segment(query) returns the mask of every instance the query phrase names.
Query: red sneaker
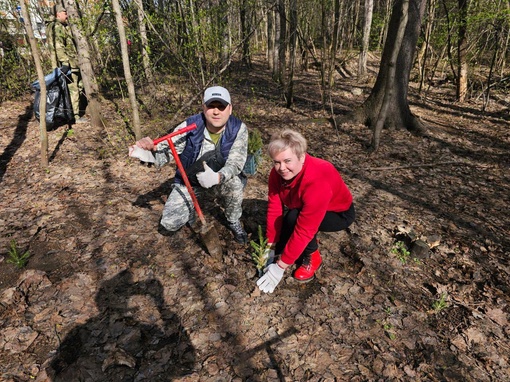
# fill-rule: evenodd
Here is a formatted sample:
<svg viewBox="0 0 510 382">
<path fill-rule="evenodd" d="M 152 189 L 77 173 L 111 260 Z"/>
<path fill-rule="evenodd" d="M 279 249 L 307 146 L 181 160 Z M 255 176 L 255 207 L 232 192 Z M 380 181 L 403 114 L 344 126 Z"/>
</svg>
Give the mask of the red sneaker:
<svg viewBox="0 0 510 382">
<path fill-rule="evenodd" d="M 293 277 L 299 282 L 307 282 L 313 279 L 316 271 L 319 270 L 322 264 L 322 259 L 320 254 L 318 250 L 317 250 L 311 254 L 303 259 L 303 263 L 294 273 Z"/>
</svg>

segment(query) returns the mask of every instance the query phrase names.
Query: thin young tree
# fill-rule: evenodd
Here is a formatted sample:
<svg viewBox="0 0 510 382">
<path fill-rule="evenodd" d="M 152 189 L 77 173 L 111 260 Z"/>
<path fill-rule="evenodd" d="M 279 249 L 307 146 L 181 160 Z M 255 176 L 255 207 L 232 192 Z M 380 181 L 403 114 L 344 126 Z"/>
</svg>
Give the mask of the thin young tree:
<svg viewBox="0 0 510 382">
<path fill-rule="evenodd" d="M 458 44 L 457 59 L 458 70 L 456 94 L 458 102 L 464 102 L 466 98 L 468 86 L 468 71 L 467 52 L 468 48 L 467 29 L 467 23 L 469 0 L 458 0 L 459 14 Z"/>
<path fill-rule="evenodd" d="M 364 9 L 363 31 L 362 34 L 362 41 L 359 59 L 358 64 L 358 76 L 362 77 L 366 74 L 367 66 L 367 56 L 369 48 L 369 44 L 371 27 L 373 14 L 374 0 L 365 0 Z"/>
<path fill-rule="evenodd" d="M 48 167 L 48 142 L 46 120 L 46 106 L 47 90 L 43 72 L 39 50 L 34 34 L 26 0 L 21 3 L 21 9 L 25 28 L 35 65 L 40 86 L 40 96 L 39 111 L 40 119 L 39 123 L 40 127 L 41 159 L 41 165 L 44 169 Z"/>
<path fill-rule="evenodd" d="M 242 0 L 240 6 L 240 16 L 241 28 L 242 50 L 242 61 L 247 68 L 252 68 L 250 45 L 250 41 L 249 37 L 251 33 L 252 26 L 250 20 L 250 0 Z"/>
<path fill-rule="evenodd" d="M 133 115 L 132 125 L 136 140 L 138 140 L 142 138 L 140 123 L 138 106 L 136 98 L 136 94 L 130 67 L 128 51 L 127 42 L 119 1 L 117 0 L 112 0 L 112 6 L 115 16 L 120 42 L 124 73 Z"/>
<path fill-rule="evenodd" d="M 273 40 L 274 38 L 272 57 L 273 64 L 272 77 L 275 82 L 279 81 L 280 76 L 279 76 L 282 66 L 280 62 L 280 55 L 279 53 L 281 49 L 280 45 L 284 43 L 281 39 L 281 19 L 279 16 L 279 7 L 277 4 L 272 11 L 274 16 L 273 20 L 274 22 L 274 31 Z"/>
<path fill-rule="evenodd" d="M 330 63 L 328 66 L 328 82 L 327 84 L 329 90 L 334 86 L 334 75 L 336 67 L 336 60 L 338 52 L 340 36 L 341 16 L 341 0 L 334 0 L 334 13 L 332 33 L 331 41 L 329 49 L 330 51 L 330 58 L 329 56 Z M 330 92 L 328 91 L 328 92 L 330 96 Z"/>
<path fill-rule="evenodd" d="M 138 28 L 140 36 L 141 46 L 142 62 L 146 79 L 150 84 L 153 80 L 153 76 L 150 64 L 149 49 L 149 44 L 147 34 L 145 18 L 145 13 L 142 0 L 134 0 L 137 8 L 138 24 Z"/>
<path fill-rule="evenodd" d="M 421 92 L 426 78 L 427 78 L 427 65 L 429 53 L 431 49 L 431 38 L 435 21 L 435 8 L 437 7 L 436 2 L 438 0 L 429 0 L 427 8 L 427 15 L 426 24 L 424 27 L 424 42 L 423 42 L 420 50 L 417 55 L 417 61 L 420 79 L 419 92 Z"/>
<path fill-rule="evenodd" d="M 289 71 L 287 87 L 286 98 L 286 107 L 290 108 L 293 103 L 294 79 L 294 73 L 296 61 L 297 34 L 298 17 L 297 0 L 290 0 L 290 4 L 289 8 L 290 12 L 290 26 L 289 30 L 290 34 L 289 45 L 290 54 L 289 61 Z"/>
<path fill-rule="evenodd" d="M 65 7 L 69 16 L 71 30 L 74 38 L 77 44 L 78 60 L 83 83 L 88 102 L 87 109 L 91 117 L 91 125 L 102 128 L 103 124 L 101 112 L 100 98 L 99 89 L 94 71 L 92 65 L 90 57 L 90 51 L 86 36 L 83 34 L 81 26 L 81 20 L 75 0 L 64 0 Z"/>
<path fill-rule="evenodd" d="M 328 26 L 329 14 L 328 1 L 322 0 L 321 3 L 321 21 L 320 25 L 321 37 L 320 61 L 321 89 L 321 101 L 323 109 L 327 103 L 327 86 L 328 80 L 327 73 L 329 72 L 328 67 L 329 61 L 329 57 L 327 49 L 328 47 Z"/>
<path fill-rule="evenodd" d="M 274 14 L 275 16 L 274 10 L 272 6 L 268 7 L 266 12 L 267 18 L 267 45 L 266 56 L 269 70 L 274 74 L 274 61 L 273 57 L 275 56 L 275 33 Z"/>
<path fill-rule="evenodd" d="M 279 22 L 280 30 L 279 28 L 280 37 L 279 35 L 278 58 L 278 69 L 277 77 L 278 81 L 283 88 L 285 88 L 285 78 L 286 64 L 287 42 L 287 19 L 286 0 L 278 0 L 278 13 L 280 21 Z"/>
<path fill-rule="evenodd" d="M 414 59 L 417 41 L 426 4 L 426 0 L 409 0 L 408 21 L 396 63 L 396 71 L 400 74 L 391 79 L 389 75 L 391 58 L 401 20 L 401 11 L 404 0 L 396 0 L 394 4 L 387 36 L 381 60 L 379 73 L 371 93 L 364 103 L 349 116 L 357 122 L 364 123 L 373 129 L 378 119 L 382 104 L 388 89 L 391 89 L 388 110 L 384 125 L 388 128 L 403 128 L 415 134 L 423 134 L 426 128 L 410 110 L 408 98 L 408 90 L 410 74 Z"/>
</svg>

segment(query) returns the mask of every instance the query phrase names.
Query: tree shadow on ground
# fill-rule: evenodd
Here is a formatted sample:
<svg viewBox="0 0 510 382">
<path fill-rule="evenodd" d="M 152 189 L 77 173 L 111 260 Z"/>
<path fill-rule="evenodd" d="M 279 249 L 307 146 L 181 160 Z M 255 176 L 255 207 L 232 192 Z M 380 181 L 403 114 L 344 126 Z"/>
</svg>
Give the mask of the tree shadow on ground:
<svg viewBox="0 0 510 382">
<path fill-rule="evenodd" d="M 68 132 L 72 129 L 72 125 L 66 125 L 66 127 L 62 135 L 54 149 L 49 158 L 49 162 L 52 162 L 55 158 L 59 151 L 62 145 L 66 139 L 68 135 Z"/>
<path fill-rule="evenodd" d="M 172 186 L 174 182 L 174 178 L 169 178 L 156 188 L 144 194 L 139 195 L 136 200 L 131 205 L 135 206 L 151 210 L 152 208 L 151 202 L 157 201 L 163 205 L 165 204 L 165 199 L 162 199 L 169 195 L 172 189 Z"/>
<path fill-rule="evenodd" d="M 167 309 L 163 296 L 163 287 L 160 281 L 156 279 L 134 281 L 132 273 L 126 269 L 110 279 L 103 282 L 97 293 L 95 298 L 99 314 L 71 331 L 62 342 L 47 372 L 52 381 L 90 381 L 163 380 L 168 381 L 191 373 L 195 363 L 195 350 L 186 331 L 181 325 L 179 316 Z"/>
<path fill-rule="evenodd" d="M 12 141 L 8 145 L 0 156 L 0 183 L 3 178 L 9 163 L 23 143 L 25 141 L 28 123 L 32 115 L 32 110 L 31 105 L 25 108 L 25 113 L 18 116 L 18 122 L 14 134 Z"/>
</svg>

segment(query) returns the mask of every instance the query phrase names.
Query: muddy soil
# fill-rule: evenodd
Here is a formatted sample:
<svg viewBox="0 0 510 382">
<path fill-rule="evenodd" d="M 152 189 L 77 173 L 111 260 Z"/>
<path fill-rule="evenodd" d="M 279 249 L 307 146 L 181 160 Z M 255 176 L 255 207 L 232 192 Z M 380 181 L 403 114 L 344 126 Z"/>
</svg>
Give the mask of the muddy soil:
<svg viewBox="0 0 510 382">
<path fill-rule="evenodd" d="M 275 128 L 290 127 L 302 132 L 309 140 L 309 153 L 330 160 L 340 171 L 355 197 L 357 219 L 347 232 L 319 235 L 324 265 L 313 282 L 298 285 L 288 274 L 272 295 L 260 294 L 250 246 L 234 244 L 219 207 L 212 202 L 205 207 L 207 217 L 218 230 L 224 253 L 219 260 L 208 255 L 195 232 L 187 227 L 169 236 L 158 232 L 158 221 L 175 172 L 171 165 L 158 170 L 127 157 L 127 147 L 133 141 L 123 136 L 122 101 L 107 103 L 104 109 L 106 128 L 100 131 L 85 123 L 68 131 L 64 126 L 49 132 L 50 167 L 45 171 L 40 168 L 40 140 L 37 120 L 32 117 L 31 97 L 0 105 L 0 381 L 510 381 L 509 277 L 510 127 L 507 96 L 491 103 L 483 115 L 476 101 L 460 105 L 453 102 L 454 89 L 447 84 L 418 95 L 412 83 L 410 94 L 411 110 L 428 125 L 428 135 L 420 138 L 401 130 L 383 131 L 380 151 L 369 153 L 371 134 L 367 127 L 346 122 L 336 127 L 320 105 L 319 76 L 313 70 L 299 74 L 294 108 L 287 110 L 262 63 L 250 71 L 239 68 L 224 85 L 232 91 L 235 113 L 251 128 L 261 129 L 265 143 Z M 269 159 L 264 156 L 255 174 L 248 178 L 242 220 L 253 241 L 257 239 L 257 225 L 264 225 Z M 344 115 L 366 99 L 374 79 L 362 83 L 353 78 L 339 78 L 332 99 L 336 115 Z M 151 114 L 142 114 L 144 133 L 164 132 L 166 116 L 159 116 L 156 102 Z M 29 262 L 20 270 L 9 262 L 8 248 L 14 240 L 19 255 L 29 251 Z"/>
</svg>

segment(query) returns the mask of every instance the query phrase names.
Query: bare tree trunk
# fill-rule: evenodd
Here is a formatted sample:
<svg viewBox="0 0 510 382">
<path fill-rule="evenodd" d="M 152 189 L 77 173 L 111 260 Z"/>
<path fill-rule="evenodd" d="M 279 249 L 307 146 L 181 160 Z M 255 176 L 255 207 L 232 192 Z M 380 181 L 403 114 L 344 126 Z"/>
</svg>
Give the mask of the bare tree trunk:
<svg viewBox="0 0 510 382">
<path fill-rule="evenodd" d="M 328 75 L 328 94 L 330 93 L 330 89 L 334 86 L 334 77 L 336 61 L 338 45 L 339 38 L 340 32 L 340 0 L 334 0 L 334 16 L 333 23 L 332 38 L 330 52 L 330 61 Z"/>
<path fill-rule="evenodd" d="M 294 74 L 296 59 L 297 33 L 298 16 L 297 9 L 297 0 L 290 0 L 290 37 L 289 46 L 290 50 L 289 65 L 289 74 L 288 79 L 287 92 L 286 96 L 287 100 L 286 105 L 289 109 L 293 103 L 293 96 Z"/>
<path fill-rule="evenodd" d="M 251 62 L 250 45 L 250 41 L 249 36 L 251 33 L 251 24 L 249 20 L 250 16 L 249 15 L 250 11 L 249 7 L 250 1 L 246 0 L 242 0 L 240 7 L 241 34 L 242 42 L 242 62 L 250 69 L 252 64 Z"/>
<path fill-rule="evenodd" d="M 321 0 L 321 38 L 322 42 L 321 47 L 320 69 L 321 79 L 321 103 L 324 109 L 327 102 L 327 93 L 326 89 L 327 85 L 327 75 L 328 71 L 327 66 L 327 60 L 328 56 L 327 51 L 327 36 L 328 30 L 327 19 L 326 0 Z"/>
<path fill-rule="evenodd" d="M 426 78 L 428 77 L 427 72 L 427 66 L 428 54 L 430 47 L 430 37 L 431 37 L 435 19 L 434 16 L 434 11 L 436 7 L 436 0 L 429 0 L 428 5 L 428 13 L 427 23 L 425 27 L 425 39 L 419 52 L 417 60 L 418 62 L 419 75 L 420 77 L 419 93 L 421 93 Z"/>
<path fill-rule="evenodd" d="M 362 44 L 359 58 L 358 67 L 358 76 L 363 77 L 366 73 L 367 59 L 367 55 L 369 48 L 369 43 L 373 12 L 374 0 L 365 0 L 364 19 L 363 29 Z"/>
<path fill-rule="evenodd" d="M 424 134 L 425 126 L 411 113 L 407 99 L 410 73 L 413 63 L 416 44 L 419 34 L 422 18 L 427 0 L 409 0 L 408 17 L 408 21 L 396 63 L 396 70 L 400 74 L 393 79 L 389 77 L 391 57 L 400 22 L 400 12 L 404 0 L 396 0 L 391 17 L 388 33 L 381 61 L 380 70 L 372 92 L 362 106 L 355 110 L 351 116 L 357 122 L 364 123 L 373 128 L 378 118 L 384 98 L 390 85 L 392 89 L 389 101 L 388 112 L 384 127 L 395 128 L 404 128 L 415 134 Z"/>
<path fill-rule="evenodd" d="M 398 57 L 408 19 L 408 12 L 409 0 L 403 0 L 398 28 L 388 65 L 388 78 L 386 82 L 386 90 L 374 130 L 372 143 L 372 147 L 375 152 L 379 147 L 381 133 L 386 120 L 390 102 L 392 100 L 394 87 L 393 86 L 395 79 L 396 65 L 397 57 Z"/>
<path fill-rule="evenodd" d="M 136 140 L 140 140 L 142 137 L 140 125 L 139 113 L 134 84 L 130 68 L 128 50 L 125 32 L 120 6 L 118 0 L 112 0 L 112 7 L 115 14 L 116 21 L 119 35 L 124 73 L 133 115 L 133 120 L 132 122 Z"/>
<path fill-rule="evenodd" d="M 485 96 L 482 108 L 482 112 L 485 112 L 487 106 L 489 102 L 490 93 L 492 78 L 497 59 L 500 35 L 500 33 L 499 26 L 496 26 L 496 34 L 494 44 L 494 51 L 487 80 L 487 87 Z"/>
<path fill-rule="evenodd" d="M 356 37 L 358 32 L 358 28 L 360 13 L 360 3 L 362 3 L 358 0 L 359 1 L 354 1 L 352 2 L 353 12 L 353 16 L 351 24 L 352 24 L 351 29 L 352 33 L 349 33 L 348 40 L 348 49 L 352 50 L 354 46 L 354 42 L 358 39 Z"/>
<path fill-rule="evenodd" d="M 385 8 L 386 10 L 383 22 L 383 26 L 380 30 L 378 46 L 379 48 L 384 45 L 386 41 L 386 37 L 388 32 L 388 28 L 389 22 L 391 15 L 392 4 L 393 0 L 386 0 L 385 3 Z"/>
<path fill-rule="evenodd" d="M 457 90 L 457 98 L 458 102 L 464 102 L 467 94 L 468 82 L 468 68 L 467 57 L 466 57 L 468 45 L 467 36 L 467 15 L 469 3 L 469 0 L 458 0 L 459 14 L 458 48 L 458 67 Z"/>
<path fill-rule="evenodd" d="M 145 17 L 145 13 L 142 0 L 134 0 L 137 6 L 138 26 L 139 30 L 142 49 L 142 62 L 144 69 L 145 75 L 148 82 L 152 82 L 153 76 L 150 64 L 150 60 L 148 50 L 149 45 L 147 35 Z"/>
<path fill-rule="evenodd" d="M 280 45 L 284 43 L 281 40 L 281 19 L 279 16 L 279 11 L 277 6 L 274 10 L 274 47 L 272 61 L 273 59 L 273 70 L 272 75 L 274 81 L 278 82 L 279 78 L 279 70 L 281 69 L 281 65 L 279 61 L 280 57 L 279 53 L 281 49 Z"/>
<path fill-rule="evenodd" d="M 31 21 L 28 10 L 28 5 L 25 0 L 21 4 L 21 9 L 25 27 L 36 69 L 40 86 L 40 94 L 39 111 L 40 119 L 39 123 L 40 127 L 41 159 L 41 167 L 46 168 L 48 167 L 48 142 L 46 120 L 46 106 L 47 90 L 39 52 L 32 27 Z"/>
<path fill-rule="evenodd" d="M 271 72 L 274 73 L 274 61 L 273 59 L 275 50 L 274 43 L 275 45 L 274 16 L 274 11 L 273 7 L 269 7 L 267 10 L 267 57 L 268 67 Z"/>
<path fill-rule="evenodd" d="M 254 18 L 257 20 L 260 20 L 260 27 L 256 28 L 254 35 L 255 45 L 259 50 L 264 46 L 264 42 L 267 41 L 267 20 L 265 16 L 266 12 L 264 0 L 255 0 Z"/>
<path fill-rule="evenodd" d="M 279 11 L 280 27 L 280 34 L 279 41 L 280 41 L 278 53 L 278 81 L 284 89 L 285 87 L 286 58 L 287 46 L 287 23 L 286 8 L 286 4 L 285 0 L 279 0 L 278 11 Z"/>
<path fill-rule="evenodd" d="M 87 108 L 91 116 L 91 125 L 102 128 L 103 124 L 101 113 L 101 108 L 99 98 L 99 90 L 91 62 L 89 48 L 87 40 L 78 24 L 81 20 L 77 10 L 75 0 L 64 0 L 66 9 L 69 16 L 71 29 L 73 36 L 77 43 L 78 61 L 88 102 L 88 106 Z"/>
<path fill-rule="evenodd" d="M 448 30 L 447 39 L 447 52 L 448 62 L 449 62 L 453 77 L 454 82 L 457 83 L 457 73 L 454 66 L 454 60 L 452 54 L 452 31 L 453 27 L 451 22 L 448 8 L 446 0 L 442 0 L 443 7 L 445 16 L 447 21 Z"/>
</svg>

